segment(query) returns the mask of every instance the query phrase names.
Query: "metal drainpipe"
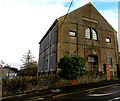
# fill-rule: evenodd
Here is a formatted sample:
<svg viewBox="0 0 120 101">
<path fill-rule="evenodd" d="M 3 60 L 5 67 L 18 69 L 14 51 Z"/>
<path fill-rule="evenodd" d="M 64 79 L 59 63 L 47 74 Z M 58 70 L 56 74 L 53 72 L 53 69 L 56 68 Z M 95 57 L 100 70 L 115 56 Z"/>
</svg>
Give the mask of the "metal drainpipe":
<svg viewBox="0 0 120 101">
<path fill-rule="evenodd" d="M 79 29 L 78 31 L 79 24 L 77 22 L 77 37 L 76 35 L 77 39 L 77 57 L 78 55 L 78 35 Z"/>
</svg>

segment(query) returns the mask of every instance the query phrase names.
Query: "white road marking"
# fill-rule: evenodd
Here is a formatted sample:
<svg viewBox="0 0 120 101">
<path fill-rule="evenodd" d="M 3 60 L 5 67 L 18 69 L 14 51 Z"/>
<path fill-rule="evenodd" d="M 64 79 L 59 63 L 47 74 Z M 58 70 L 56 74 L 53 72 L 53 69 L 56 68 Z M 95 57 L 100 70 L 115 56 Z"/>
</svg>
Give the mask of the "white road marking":
<svg viewBox="0 0 120 101">
<path fill-rule="evenodd" d="M 108 93 L 104 94 L 90 94 L 87 96 L 104 96 L 114 94 L 112 93 Z"/>
<path fill-rule="evenodd" d="M 103 96 L 110 95 L 120 92 L 120 91 L 116 91 L 118 92 L 107 93 L 99 94 L 90 94 L 87 96 Z"/>
<path fill-rule="evenodd" d="M 120 97 L 116 97 L 118 98 L 114 98 L 107 101 L 114 101 L 120 99 Z"/>
</svg>

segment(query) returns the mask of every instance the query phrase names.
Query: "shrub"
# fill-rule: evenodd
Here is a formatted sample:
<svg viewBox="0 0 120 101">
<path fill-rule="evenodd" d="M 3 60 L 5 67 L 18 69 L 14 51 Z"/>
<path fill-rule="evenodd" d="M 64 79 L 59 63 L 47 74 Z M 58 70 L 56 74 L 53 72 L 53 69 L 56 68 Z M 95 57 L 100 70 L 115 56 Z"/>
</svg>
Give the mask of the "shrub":
<svg viewBox="0 0 120 101">
<path fill-rule="evenodd" d="M 82 76 L 86 74 L 86 72 L 84 66 L 85 68 L 85 60 L 82 58 L 78 56 L 64 56 L 61 60 L 60 58 L 60 62 L 58 64 L 58 68 L 60 68 L 61 69 L 58 74 L 59 74 L 60 77 L 70 80 L 76 79 L 80 76 Z"/>
</svg>

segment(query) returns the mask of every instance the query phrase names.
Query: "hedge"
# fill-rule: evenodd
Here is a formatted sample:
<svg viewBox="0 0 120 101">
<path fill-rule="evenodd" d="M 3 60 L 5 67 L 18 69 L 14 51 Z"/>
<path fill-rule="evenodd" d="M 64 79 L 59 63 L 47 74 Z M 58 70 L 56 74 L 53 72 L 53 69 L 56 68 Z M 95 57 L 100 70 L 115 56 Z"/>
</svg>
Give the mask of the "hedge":
<svg viewBox="0 0 120 101">
<path fill-rule="evenodd" d="M 50 75 L 52 76 L 42 77 L 37 77 L 27 76 L 11 79 L 3 79 L 2 84 L 2 90 L 3 88 L 2 92 L 3 94 L 1 95 L 6 96 L 14 95 L 18 94 L 32 92 L 39 91 L 47 89 L 51 89 L 67 86 L 71 86 L 71 84 L 70 80 L 67 80 L 62 78 L 57 75 L 54 76 Z M 97 76 L 96 74 L 92 72 L 93 73 L 88 73 L 88 74 L 78 78 L 79 79 L 76 79 L 77 82 L 75 83 L 80 84 L 84 84 L 92 82 L 96 82 L 101 81 L 106 79 L 105 76 L 105 74 L 103 73 L 97 73 Z"/>
<path fill-rule="evenodd" d="M 42 77 L 37 77 L 27 76 L 23 76 L 25 77 L 21 77 L 12 79 L 7 79 L 7 78 L 2 80 L 2 90 L 3 96 L 13 95 L 23 93 L 37 91 L 46 89 L 50 89 L 56 87 L 60 87 L 60 86 L 65 84 L 66 83 L 67 85 L 67 80 L 64 80 L 58 76 L 54 76 Z"/>
</svg>

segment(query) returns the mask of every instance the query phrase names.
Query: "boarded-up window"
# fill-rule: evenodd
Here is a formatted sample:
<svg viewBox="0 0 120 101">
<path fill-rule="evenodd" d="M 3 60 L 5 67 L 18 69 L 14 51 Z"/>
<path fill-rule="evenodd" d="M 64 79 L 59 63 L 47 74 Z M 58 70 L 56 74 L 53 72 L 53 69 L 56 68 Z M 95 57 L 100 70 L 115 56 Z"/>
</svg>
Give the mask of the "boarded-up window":
<svg viewBox="0 0 120 101">
<path fill-rule="evenodd" d="M 43 59 L 41 59 L 40 62 L 40 67 L 42 71 L 44 67 L 43 66 Z"/>
<path fill-rule="evenodd" d="M 44 57 L 43 62 L 43 68 L 45 71 L 46 65 L 45 64 L 46 62 Z"/>
<path fill-rule="evenodd" d="M 112 58 L 108 58 L 108 63 L 111 67 L 113 65 Z"/>
<path fill-rule="evenodd" d="M 41 54 L 41 59 L 45 58 L 44 57 L 44 53 Z"/>
<path fill-rule="evenodd" d="M 47 49 L 49 45 L 49 39 L 48 34 L 45 39 L 45 49 Z"/>
<path fill-rule="evenodd" d="M 40 53 L 42 53 L 43 52 L 45 48 L 44 41 L 42 41 L 40 45 Z"/>
<path fill-rule="evenodd" d="M 50 37 L 50 44 L 52 45 L 55 41 L 55 39 L 54 32 L 52 30 Z"/>
<path fill-rule="evenodd" d="M 54 68 L 55 66 L 56 58 L 55 57 L 55 53 L 54 53 L 50 55 L 49 60 L 49 64 L 50 68 Z"/>
<path fill-rule="evenodd" d="M 48 58 L 47 56 L 44 60 L 45 65 L 44 63 L 44 65 L 45 67 L 43 68 L 48 69 Z"/>
<path fill-rule="evenodd" d="M 44 55 L 45 57 L 49 55 L 49 49 L 47 49 L 44 51 Z"/>
<path fill-rule="evenodd" d="M 49 53 L 54 53 L 56 50 L 55 44 L 54 43 L 51 47 L 51 52 Z"/>
</svg>

